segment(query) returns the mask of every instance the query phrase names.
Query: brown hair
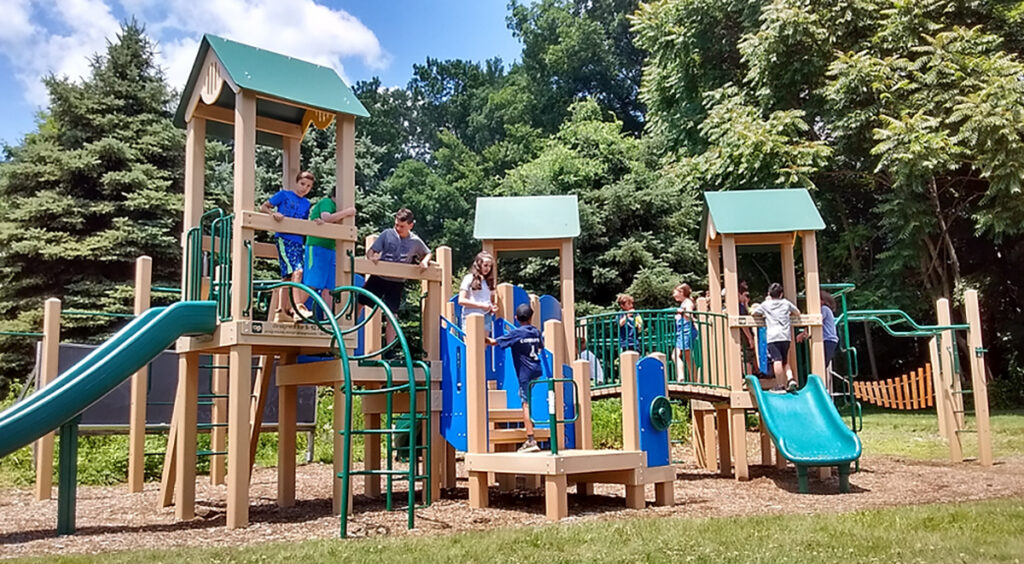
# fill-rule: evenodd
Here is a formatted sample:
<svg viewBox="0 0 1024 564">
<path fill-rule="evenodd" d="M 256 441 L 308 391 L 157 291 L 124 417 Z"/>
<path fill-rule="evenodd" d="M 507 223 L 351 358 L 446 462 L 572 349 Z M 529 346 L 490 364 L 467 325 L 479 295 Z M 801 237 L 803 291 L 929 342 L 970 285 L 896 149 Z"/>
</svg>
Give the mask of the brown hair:
<svg viewBox="0 0 1024 564">
<path fill-rule="evenodd" d="M 688 298 L 691 296 L 692 290 L 690 286 L 686 282 L 678 285 L 675 289 L 681 292 L 684 298 Z"/>
<path fill-rule="evenodd" d="M 407 208 L 403 207 L 396 212 L 394 217 L 397 220 L 404 223 L 413 223 L 415 219 L 413 212 Z"/>
<path fill-rule="evenodd" d="M 496 264 L 492 255 L 486 251 L 482 251 L 476 255 L 470 269 L 470 273 L 473 277 L 470 287 L 473 290 L 480 290 L 482 286 L 482 281 L 485 279 L 489 288 L 492 292 L 496 290 Z M 482 274 L 482 265 L 484 261 L 490 259 L 492 266 L 489 272 L 485 275 Z"/>
<path fill-rule="evenodd" d="M 303 179 L 307 179 L 315 183 L 315 178 L 313 174 L 309 171 L 302 171 L 297 174 L 295 181 L 298 182 Z"/>
<path fill-rule="evenodd" d="M 822 304 L 826 306 L 835 314 L 838 306 L 836 301 L 833 295 L 827 291 L 821 290 L 820 295 Z"/>
<path fill-rule="evenodd" d="M 616 303 L 621 309 L 626 301 L 634 302 L 634 298 L 628 294 L 621 294 L 617 296 Z"/>
</svg>

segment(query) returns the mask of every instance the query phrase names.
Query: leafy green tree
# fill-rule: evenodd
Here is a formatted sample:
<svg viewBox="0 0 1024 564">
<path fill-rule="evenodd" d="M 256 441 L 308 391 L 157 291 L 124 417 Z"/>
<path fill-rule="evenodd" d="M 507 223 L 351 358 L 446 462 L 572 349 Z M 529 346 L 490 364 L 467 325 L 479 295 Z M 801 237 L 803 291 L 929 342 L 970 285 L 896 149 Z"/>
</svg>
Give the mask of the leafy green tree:
<svg viewBox="0 0 1024 564">
<path fill-rule="evenodd" d="M 131 307 L 133 261 L 143 253 L 154 258 L 154 281 L 176 285 L 180 270 L 179 240 L 182 180 L 183 134 L 172 126 L 169 109 L 173 96 L 154 60 L 154 46 L 138 23 L 128 22 L 103 54 L 92 58 L 90 75 L 80 83 L 52 75 L 44 80 L 50 96 L 50 110 L 41 116 L 37 131 L 27 135 L 19 145 L 5 148 L 7 161 L 0 168 L 0 195 L 6 211 L 0 219 L 0 306 L 4 329 L 39 330 L 43 299 L 61 296 L 65 308 L 123 312 Z M 0 396 L 11 379 L 25 376 L 33 363 L 31 352 L 4 344 L 0 359 Z M 61 337 L 81 343 L 110 328 L 110 319 L 65 317 Z"/>
</svg>

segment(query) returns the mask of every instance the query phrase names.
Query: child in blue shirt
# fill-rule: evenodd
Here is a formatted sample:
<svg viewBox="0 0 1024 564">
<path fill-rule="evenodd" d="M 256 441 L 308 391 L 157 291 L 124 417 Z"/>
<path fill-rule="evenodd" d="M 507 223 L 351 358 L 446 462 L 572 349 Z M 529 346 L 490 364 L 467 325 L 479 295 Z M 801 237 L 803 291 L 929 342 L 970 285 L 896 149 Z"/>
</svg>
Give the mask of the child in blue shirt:
<svg viewBox="0 0 1024 564">
<path fill-rule="evenodd" d="M 285 217 L 304 220 L 308 218 L 310 203 L 306 196 L 313 187 L 314 178 L 311 172 L 303 171 L 296 176 L 296 185 L 289 189 L 282 189 L 261 205 L 260 211 L 271 215 L 275 221 L 282 221 Z M 302 283 L 303 274 L 304 248 L 302 235 L 278 232 L 275 235 L 275 241 L 279 255 L 279 263 L 282 280 Z M 293 287 L 291 296 L 296 306 L 294 311 L 288 306 L 288 313 L 297 320 L 310 317 L 311 313 L 304 305 L 305 300 L 300 289 Z M 281 288 L 278 295 L 278 309 L 274 316 L 279 317 L 285 305 L 288 294 Z M 275 207 L 275 212 L 271 213 Z"/>
<path fill-rule="evenodd" d="M 534 436 L 534 429 L 530 415 L 530 382 L 541 377 L 541 352 L 543 348 L 543 338 L 538 328 L 530 324 L 533 314 L 532 308 L 527 304 L 520 304 L 515 312 L 519 327 L 496 339 L 485 337 L 487 343 L 511 350 L 513 363 L 519 381 L 519 394 L 522 404 L 524 425 L 527 433 L 527 440 L 518 450 L 522 452 L 536 452 L 540 450 Z"/>
</svg>

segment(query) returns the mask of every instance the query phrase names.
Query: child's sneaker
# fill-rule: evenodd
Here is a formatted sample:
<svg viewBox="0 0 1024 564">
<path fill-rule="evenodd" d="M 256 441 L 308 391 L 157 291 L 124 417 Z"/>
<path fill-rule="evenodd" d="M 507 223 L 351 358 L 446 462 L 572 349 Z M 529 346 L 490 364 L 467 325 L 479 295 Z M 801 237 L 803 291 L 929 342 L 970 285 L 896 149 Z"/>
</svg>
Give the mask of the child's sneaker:
<svg viewBox="0 0 1024 564">
<path fill-rule="evenodd" d="M 295 322 L 300 322 L 307 319 L 312 319 L 313 313 L 303 304 L 297 304 L 295 311 Z"/>
<path fill-rule="evenodd" d="M 798 389 L 798 385 L 795 379 L 791 379 L 787 381 L 787 383 L 786 390 L 791 393 L 795 393 Z"/>
<path fill-rule="evenodd" d="M 521 453 L 526 453 L 539 452 L 540 449 L 535 439 L 528 439 L 517 451 Z"/>
<path fill-rule="evenodd" d="M 273 320 L 274 323 L 290 323 L 294 321 L 292 318 L 281 309 L 279 309 L 274 313 Z"/>
</svg>

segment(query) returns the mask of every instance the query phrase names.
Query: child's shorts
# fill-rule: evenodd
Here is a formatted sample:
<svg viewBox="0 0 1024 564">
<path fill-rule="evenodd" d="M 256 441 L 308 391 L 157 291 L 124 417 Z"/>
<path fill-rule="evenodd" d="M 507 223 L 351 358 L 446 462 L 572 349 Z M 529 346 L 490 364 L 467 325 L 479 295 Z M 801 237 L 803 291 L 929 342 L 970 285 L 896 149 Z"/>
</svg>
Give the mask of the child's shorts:
<svg viewBox="0 0 1024 564">
<path fill-rule="evenodd" d="M 306 249 L 306 255 L 305 268 L 303 272 L 303 284 L 318 290 L 335 288 L 336 250 L 314 245 L 308 245 Z"/>
<path fill-rule="evenodd" d="M 777 342 L 771 342 L 767 343 L 768 358 L 769 362 L 781 362 L 785 363 L 788 362 L 788 354 L 790 346 L 790 341 L 779 341 Z"/>
<path fill-rule="evenodd" d="M 681 330 L 677 332 L 675 347 L 680 350 L 691 350 L 696 334 L 696 326 L 691 322 L 684 322 L 681 326 Z"/>
<path fill-rule="evenodd" d="M 397 313 L 402 302 L 405 282 L 401 280 L 396 281 L 386 280 L 378 276 L 369 276 L 363 287 L 365 290 L 377 296 L 393 313 Z M 369 305 L 373 305 L 372 300 L 365 296 L 360 295 L 358 300 L 360 304 Z"/>
<path fill-rule="evenodd" d="M 519 395 L 520 399 L 524 406 L 530 406 L 530 398 L 531 388 L 530 383 L 540 378 L 540 376 L 524 381 L 519 379 Z"/>
<path fill-rule="evenodd" d="M 279 262 L 281 277 L 284 278 L 290 277 L 293 273 L 304 269 L 304 244 L 300 241 L 296 241 L 279 237 L 275 237 L 279 256 Z"/>
</svg>

